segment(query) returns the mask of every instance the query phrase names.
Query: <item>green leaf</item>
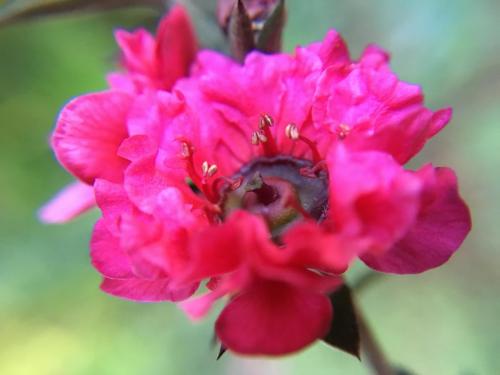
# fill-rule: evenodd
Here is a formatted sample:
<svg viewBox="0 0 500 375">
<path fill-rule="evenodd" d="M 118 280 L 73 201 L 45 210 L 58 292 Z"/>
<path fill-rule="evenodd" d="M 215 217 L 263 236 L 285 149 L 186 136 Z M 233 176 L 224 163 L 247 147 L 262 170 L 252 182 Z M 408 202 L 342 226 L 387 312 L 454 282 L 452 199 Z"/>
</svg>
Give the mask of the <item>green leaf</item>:
<svg viewBox="0 0 500 375">
<path fill-rule="evenodd" d="M 356 314 L 351 295 L 350 288 L 345 284 L 330 295 L 330 299 L 333 309 L 333 320 L 329 331 L 323 339 L 328 344 L 355 356 L 359 359 L 360 357 L 360 338 Z"/>
<path fill-rule="evenodd" d="M 164 0 L 11 0 L 0 7 L 0 26 L 9 24 L 20 21 L 34 19 L 46 16 L 87 11 L 94 11 L 111 10 L 121 8 L 134 6 L 139 7 L 150 7 L 159 8 L 166 3 Z"/>
</svg>

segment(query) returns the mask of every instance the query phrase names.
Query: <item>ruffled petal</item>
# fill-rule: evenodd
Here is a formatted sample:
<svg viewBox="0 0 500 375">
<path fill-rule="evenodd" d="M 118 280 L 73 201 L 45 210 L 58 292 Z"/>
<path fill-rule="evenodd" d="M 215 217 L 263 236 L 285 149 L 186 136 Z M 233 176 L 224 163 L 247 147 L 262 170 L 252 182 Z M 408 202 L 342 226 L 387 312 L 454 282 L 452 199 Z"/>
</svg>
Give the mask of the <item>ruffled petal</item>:
<svg viewBox="0 0 500 375">
<path fill-rule="evenodd" d="M 176 81 L 180 78 L 188 75 L 190 66 L 195 57 L 197 49 L 197 43 L 194 31 L 189 17 L 187 12 L 183 6 L 175 5 L 163 19 L 160 24 L 157 33 L 156 53 L 158 64 L 158 73 L 163 85 L 163 89 L 170 90 Z"/>
<path fill-rule="evenodd" d="M 113 236 L 107 228 L 103 219 L 100 219 L 95 225 L 90 244 L 90 255 L 93 266 L 105 277 L 116 279 L 127 279 L 135 277 L 132 271 L 132 267 L 129 259 L 125 252 L 120 247 L 120 243 L 119 238 Z"/>
<path fill-rule="evenodd" d="M 155 63 L 155 52 L 156 42 L 152 35 L 147 31 L 143 29 L 140 29 L 133 32 L 128 32 L 124 30 L 119 30 L 115 32 L 115 39 L 121 50 L 122 54 L 122 65 L 131 73 L 139 73 L 150 76 L 154 76 L 156 68 Z"/>
<path fill-rule="evenodd" d="M 121 181 L 124 169 L 128 162 L 117 155 L 118 147 L 127 135 L 126 126 L 127 116 L 132 100 L 130 96 L 122 92 L 107 91 L 99 93 L 90 94 L 79 97 L 68 103 L 62 111 L 58 119 L 56 128 L 52 138 L 52 145 L 58 159 L 63 166 L 77 177 L 91 185 L 96 178 L 103 178 L 115 182 Z"/>
<path fill-rule="evenodd" d="M 347 238 L 352 238 L 361 244 L 358 251 L 364 251 L 367 247 L 372 251 L 384 251 L 404 236 L 414 221 L 418 212 L 422 186 L 420 180 L 410 172 L 406 171 L 388 154 L 373 151 L 367 152 L 353 152 L 340 145 L 331 151 L 327 160 L 329 169 L 330 187 L 330 201 L 328 215 L 328 223 L 332 223 L 333 231 Z"/>
<path fill-rule="evenodd" d="M 121 184 L 112 183 L 106 180 L 97 179 L 94 185 L 95 194 L 97 205 L 101 209 L 103 218 L 105 220 L 108 230 L 110 230 L 113 235 L 118 236 L 120 235 L 120 225 L 122 216 L 133 212 L 133 206 L 130 202 L 124 189 Z"/>
<path fill-rule="evenodd" d="M 203 230 L 193 234 L 189 244 L 187 262 L 179 267 L 179 277 L 188 280 L 197 281 L 205 278 L 218 276 L 233 271 L 245 260 L 250 264 L 251 260 L 251 252 L 257 253 L 261 248 L 262 239 L 267 240 L 267 227 L 265 230 L 265 237 L 263 237 L 261 228 L 265 225 L 261 219 L 244 211 L 238 211 L 231 215 L 223 224 L 216 226 L 211 226 Z"/>
<path fill-rule="evenodd" d="M 449 168 L 436 168 L 426 167 L 417 173 L 426 182 L 426 191 L 423 197 L 423 202 L 417 220 L 402 240 L 388 251 L 380 255 L 366 254 L 361 257 L 364 262 L 373 269 L 384 272 L 400 274 L 410 274 L 419 273 L 439 266 L 446 262 L 459 247 L 471 228 L 471 220 L 468 208 L 459 195 L 455 174 Z"/>
<path fill-rule="evenodd" d="M 293 287 L 286 284 L 274 282 L 261 282 L 254 285 L 234 298 L 224 309 L 217 320 L 215 327 L 216 333 L 224 346 L 233 351 L 244 354 L 254 354 L 277 355 L 285 354 L 300 350 L 326 334 L 332 318 L 332 306 L 326 296 Z"/>
<path fill-rule="evenodd" d="M 332 233 L 313 222 L 308 221 L 294 225 L 291 229 L 287 231 L 283 237 L 283 241 L 287 246 L 280 252 L 282 257 L 286 258 L 287 263 L 296 265 L 302 267 L 340 274 L 346 271 L 350 262 L 354 259 L 357 254 L 356 251 L 358 247 L 355 241 L 345 239 L 337 234 Z"/>
<path fill-rule="evenodd" d="M 336 69 L 342 69 L 346 65 L 350 64 L 351 62 L 347 46 L 341 35 L 335 30 L 329 30 L 326 35 L 323 41 L 318 43 L 314 43 L 306 48 L 317 54 L 323 63 L 323 69 L 334 65 Z"/>
<path fill-rule="evenodd" d="M 318 81 L 312 112 L 312 116 L 318 129 L 327 128 L 349 147 L 358 150 L 378 150 L 390 153 L 400 164 L 404 164 L 422 149 L 428 139 L 432 137 L 448 123 L 451 117 L 451 109 L 445 109 L 434 112 L 425 107 L 423 95 L 419 86 L 400 81 L 390 69 L 388 63 L 389 56 L 376 46 L 370 46 L 365 51 L 360 61 L 340 69 L 335 64 L 325 70 Z"/>
<path fill-rule="evenodd" d="M 178 301 L 186 299 L 196 291 L 198 284 L 194 284 L 184 287 L 172 287 L 172 283 L 169 278 L 165 278 L 153 280 L 139 279 L 113 279 L 105 278 L 101 284 L 101 289 L 108 294 L 125 299 L 140 302 L 147 302 Z"/>
<path fill-rule="evenodd" d="M 94 207 L 96 203 L 95 200 L 95 195 L 92 186 L 79 182 L 75 182 L 67 186 L 41 208 L 38 213 L 40 220 L 45 223 L 54 224 L 64 223 L 69 221 L 81 214 Z"/>
</svg>

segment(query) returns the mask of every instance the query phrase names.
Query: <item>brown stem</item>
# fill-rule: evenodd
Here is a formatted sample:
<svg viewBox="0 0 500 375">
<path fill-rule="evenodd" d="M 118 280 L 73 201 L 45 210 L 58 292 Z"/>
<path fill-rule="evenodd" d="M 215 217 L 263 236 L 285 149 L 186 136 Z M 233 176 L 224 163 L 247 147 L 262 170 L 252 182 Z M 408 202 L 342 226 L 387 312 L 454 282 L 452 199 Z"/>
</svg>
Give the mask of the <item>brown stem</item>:
<svg viewBox="0 0 500 375">
<path fill-rule="evenodd" d="M 356 306 L 357 317 L 359 332 L 360 333 L 361 347 L 363 354 L 373 371 L 373 374 L 378 375 L 394 375 L 396 374 L 390 364 L 389 360 L 387 359 L 373 334 L 360 309 L 359 306 Z"/>
</svg>

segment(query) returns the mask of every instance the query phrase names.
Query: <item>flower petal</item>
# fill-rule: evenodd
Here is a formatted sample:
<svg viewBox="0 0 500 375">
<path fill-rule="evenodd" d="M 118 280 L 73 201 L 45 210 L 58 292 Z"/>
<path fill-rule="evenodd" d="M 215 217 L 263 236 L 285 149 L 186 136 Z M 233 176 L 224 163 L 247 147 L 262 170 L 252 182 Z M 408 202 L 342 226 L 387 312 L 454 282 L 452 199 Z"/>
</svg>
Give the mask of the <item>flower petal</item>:
<svg viewBox="0 0 500 375">
<path fill-rule="evenodd" d="M 127 94 L 120 92 L 108 91 L 99 93 L 90 94 L 79 97 L 67 104 L 60 114 L 52 140 L 53 147 L 59 161 L 66 169 L 85 182 L 92 184 L 96 178 L 103 178 L 118 183 L 122 178 L 123 170 L 127 162 L 116 154 L 120 143 L 127 137 L 126 126 L 127 115 L 132 100 Z"/>
<path fill-rule="evenodd" d="M 93 187 L 89 185 L 79 182 L 74 182 L 63 189 L 40 209 L 38 215 L 42 222 L 50 224 L 55 224 L 64 223 L 71 220 L 86 211 L 94 207 L 96 203 Z"/>
<path fill-rule="evenodd" d="M 189 68 L 195 57 L 197 49 L 197 42 L 191 22 L 187 12 L 183 6 L 175 5 L 170 11 L 160 24 L 158 29 L 157 36 L 156 54 L 158 61 L 159 76 L 163 82 L 163 86 L 166 90 L 170 90 L 176 81 L 180 78 L 188 75 Z"/>
<path fill-rule="evenodd" d="M 389 154 L 373 151 L 353 152 L 340 145 L 330 152 L 327 161 L 329 167 L 330 189 L 330 206 L 328 214 L 328 220 L 333 223 L 334 231 L 358 241 L 365 240 L 364 246 L 360 247 L 359 252 L 368 248 L 374 251 L 384 251 L 404 236 L 414 221 L 418 212 L 421 189 L 421 181 L 412 173 L 404 170 Z"/>
<path fill-rule="evenodd" d="M 379 271 L 400 274 L 410 274 L 419 273 L 439 266 L 446 262 L 462 243 L 471 228 L 471 220 L 468 208 L 458 194 L 456 176 L 449 168 L 440 168 L 434 169 L 427 167 L 418 172 L 421 177 L 427 180 L 427 192 L 424 197 L 424 202 L 415 224 L 408 232 L 405 237 L 401 240 L 390 250 L 378 256 L 371 254 L 366 254 L 361 257 L 364 262 L 372 268 Z"/>
<path fill-rule="evenodd" d="M 327 297 L 321 294 L 313 293 L 281 283 L 264 281 L 255 285 L 234 298 L 224 309 L 217 320 L 215 327 L 216 333 L 224 346 L 233 351 L 245 354 L 255 354 L 278 355 L 290 353 L 302 349 L 327 333 L 332 317 L 332 307 Z"/>
<path fill-rule="evenodd" d="M 155 66 L 154 67 L 155 40 L 149 32 L 143 29 L 139 29 L 133 32 L 129 32 L 124 30 L 117 30 L 115 33 L 115 39 L 121 50 L 122 54 L 122 64 L 130 73 L 141 73 L 147 75 L 153 75 Z"/>
<path fill-rule="evenodd" d="M 138 278 L 121 280 L 105 278 L 101 284 L 101 289 L 105 292 L 114 296 L 129 300 L 141 302 L 148 302 L 177 301 L 184 300 L 193 294 L 199 285 L 195 283 L 185 287 L 172 287 L 172 283 L 169 278 L 165 278 L 153 280 L 139 279 Z"/>
<path fill-rule="evenodd" d="M 105 224 L 104 219 L 100 219 L 95 225 L 90 244 L 91 251 L 90 252 L 91 260 L 94 267 L 105 277 L 120 279 L 124 279 L 133 278 L 134 276 L 129 258 L 120 247 L 119 238 L 113 236 L 107 228 Z"/>
<path fill-rule="evenodd" d="M 317 128 L 327 127 L 352 149 L 361 150 L 380 150 L 390 153 L 401 164 L 405 163 L 421 150 L 427 140 L 434 135 L 448 123 L 451 117 L 451 109 L 445 109 L 433 112 L 425 107 L 423 95 L 419 86 L 400 81 L 390 69 L 387 54 L 375 46 L 370 46 L 365 51 L 360 61 L 341 69 L 334 65 L 325 70 L 318 81 L 312 113 Z"/>
</svg>

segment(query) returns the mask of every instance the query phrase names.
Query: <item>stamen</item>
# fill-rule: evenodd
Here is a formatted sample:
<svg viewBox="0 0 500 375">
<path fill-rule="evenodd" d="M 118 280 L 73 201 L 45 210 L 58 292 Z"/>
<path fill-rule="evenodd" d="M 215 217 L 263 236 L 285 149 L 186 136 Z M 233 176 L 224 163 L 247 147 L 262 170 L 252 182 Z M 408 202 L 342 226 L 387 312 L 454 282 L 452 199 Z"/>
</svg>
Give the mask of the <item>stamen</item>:
<svg viewBox="0 0 500 375">
<path fill-rule="evenodd" d="M 218 167 L 214 164 L 215 165 L 211 165 L 208 170 L 208 177 L 211 177 L 217 173 L 218 169 Z"/>
<path fill-rule="evenodd" d="M 183 138 L 178 139 L 181 143 L 181 156 L 185 161 L 186 165 L 186 169 L 189 177 L 193 183 L 205 196 L 209 201 L 213 203 L 217 203 L 218 201 L 217 197 L 213 193 L 211 186 L 208 184 L 207 179 L 213 176 L 217 171 L 217 167 L 215 164 L 210 166 L 206 160 L 202 164 L 202 177 L 198 174 L 194 165 L 193 155 L 194 153 L 194 148 L 189 141 Z"/>
<path fill-rule="evenodd" d="M 259 126 L 260 129 L 263 130 L 267 127 L 271 127 L 274 125 L 274 121 L 272 117 L 270 115 L 266 114 L 265 114 L 261 116 Z"/>
<path fill-rule="evenodd" d="M 261 132 L 257 132 L 256 134 L 258 138 L 261 143 L 265 143 L 269 140 L 268 139 L 265 134 L 264 134 Z"/>
<path fill-rule="evenodd" d="M 295 124 L 291 123 L 286 126 L 285 131 L 286 136 L 290 139 L 294 141 L 300 140 L 306 144 L 310 149 L 312 153 L 313 160 L 316 164 L 322 161 L 322 158 L 317 148 L 316 143 L 305 137 L 300 134 L 298 127 Z"/>
<path fill-rule="evenodd" d="M 348 125 L 344 124 L 340 124 L 337 129 L 337 134 L 339 138 L 341 140 L 346 138 L 349 134 L 351 130 L 351 129 Z"/>
<path fill-rule="evenodd" d="M 205 160 L 202 164 L 202 170 L 203 176 L 206 176 L 208 172 L 209 166 L 208 162 L 206 161 Z"/>
<path fill-rule="evenodd" d="M 265 155 L 270 157 L 274 156 L 278 154 L 278 149 L 273 135 L 270 129 L 274 124 L 274 120 L 271 116 L 267 114 L 263 114 L 260 118 L 259 123 L 259 127 L 260 131 L 256 131 L 252 133 L 252 139 L 251 137 L 252 144 L 257 145 L 262 144 L 263 149 Z"/>
<path fill-rule="evenodd" d="M 291 123 L 286 126 L 285 131 L 286 136 L 292 140 L 298 140 L 300 135 L 300 134 L 296 125 L 292 123 Z"/>
<path fill-rule="evenodd" d="M 181 152 L 181 156 L 186 159 L 192 157 L 192 155 L 194 151 L 194 149 L 192 145 L 185 141 L 181 141 L 181 145 L 182 149 Z"/>
<path fill-rule="evenodd" d="M 252 135 L 251 139 L 251 143 L 254 145 L 259 145 L 260 141 L 259 139 L 258 132 L 253 132 Z"/>
<path fill-rule="evenodd" d="M 206 160 L 202 164 L 202 170 L 203 176 L 204 178 L 211 177 L 216 173 L 217 173 L 218 169 L 217 165 L 214 164 L 210 165 L 209 164 Z"/>
</svg>

